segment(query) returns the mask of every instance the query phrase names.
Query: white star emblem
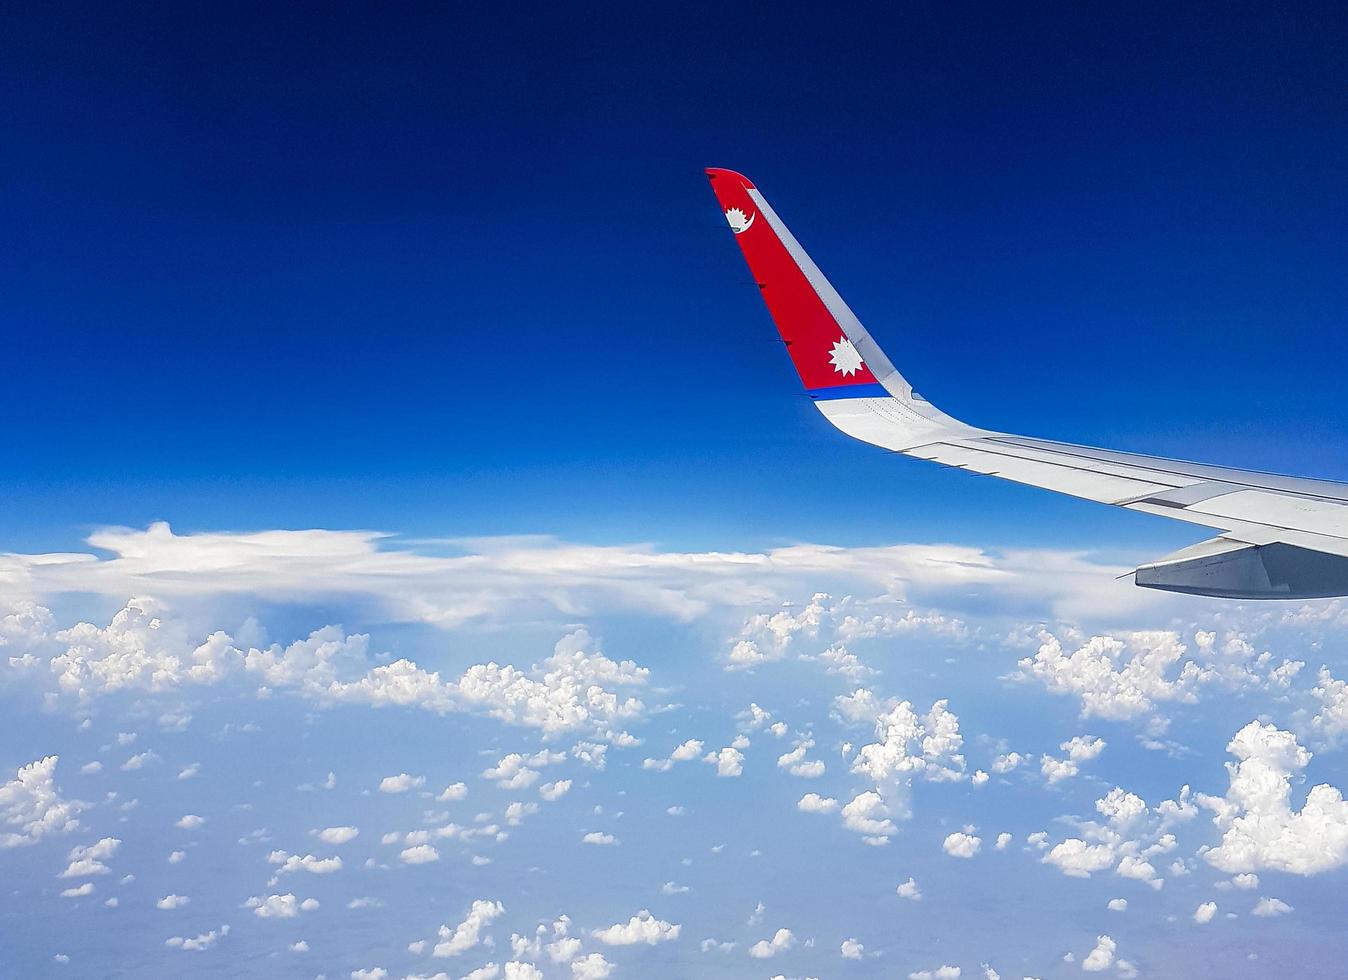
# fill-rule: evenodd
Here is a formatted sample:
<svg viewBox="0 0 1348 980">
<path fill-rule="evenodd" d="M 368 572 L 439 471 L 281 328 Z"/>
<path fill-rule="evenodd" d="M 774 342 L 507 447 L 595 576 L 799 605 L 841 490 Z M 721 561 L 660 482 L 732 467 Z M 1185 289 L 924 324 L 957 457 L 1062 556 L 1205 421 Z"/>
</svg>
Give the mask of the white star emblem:
<svg viewBox="0 0 1348 980">
<path fill-rule="evenodd" d="M 756 213 L 747 216 L 744 211 L 736 206 L 725 211 L 725 216 L 734 234 L 738 235 L 748 230 L 756 218 Z"/>
<path fill-rule="evenodd" d="M 834 343 L 830 358 L 835 370 L 845 376 L 850 376 L 856 373 L 863 365 L 863 360 L 850 341 L 845 337 Z"/>
</svg>

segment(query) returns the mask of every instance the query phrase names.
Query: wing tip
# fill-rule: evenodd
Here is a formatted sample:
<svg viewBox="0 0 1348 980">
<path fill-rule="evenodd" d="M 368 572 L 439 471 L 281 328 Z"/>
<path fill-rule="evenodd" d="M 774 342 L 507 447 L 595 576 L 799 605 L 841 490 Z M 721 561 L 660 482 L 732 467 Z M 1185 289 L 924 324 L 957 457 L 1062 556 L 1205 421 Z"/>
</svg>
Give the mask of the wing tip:
<svg viewBox="0 0 1348 980">
<path fill-rule="evenodd" d="M 714 180 L 721 178 L 739 181 L 745 189 L 756 189 L 755 184 L 743 175 L 735 171 L 724 168 L 707 167 L 705 172 L 709 179 Z"/>
</svg>

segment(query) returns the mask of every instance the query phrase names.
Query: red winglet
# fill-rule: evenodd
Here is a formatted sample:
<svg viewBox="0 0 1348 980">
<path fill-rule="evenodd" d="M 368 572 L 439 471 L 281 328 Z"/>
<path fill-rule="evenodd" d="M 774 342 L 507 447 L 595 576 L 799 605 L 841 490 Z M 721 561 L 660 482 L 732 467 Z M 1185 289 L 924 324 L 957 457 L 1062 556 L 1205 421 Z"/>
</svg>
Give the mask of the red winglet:
<svg viewBox="0 0 1348 980">
<path fill-rule="evenodd" d="M 879 386 L 876 378 L 865 364 L 773 226 L 775 213 L 770 220 L 764 213 L 765 203 L 752 182 L 734 171 L 710 167 L 706 171 L 723 212 L 740 247 L 804 385 L 810 391 L 864 385 Z M 791 245 L 800 250 L 793 238 Z"/>
</svg>

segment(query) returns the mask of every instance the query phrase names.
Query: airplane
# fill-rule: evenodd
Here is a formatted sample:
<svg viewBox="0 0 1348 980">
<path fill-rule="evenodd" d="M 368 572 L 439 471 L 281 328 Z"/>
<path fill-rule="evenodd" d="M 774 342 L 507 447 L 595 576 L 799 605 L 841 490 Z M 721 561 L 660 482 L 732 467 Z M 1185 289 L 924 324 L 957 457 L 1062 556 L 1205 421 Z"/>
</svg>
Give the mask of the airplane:
<svg viewBox="0 0 1348 980">
<path fill-rule="evenodd" d="M 750 180 L 729 169 L 707 168 L 711 186 L 805 388 L 824 418 L 847 435 L 890 451 L 1095 501 L 1217 529 L 1217 536 L 1137 567 L 1132 574 L 1137 587 L 1233 599 L 1313 599 L 1348 595 L 1348 483 L 1293 477 L 1100 449 L 976 428 L 942 412 L 912 389 Z"/>
</svg>

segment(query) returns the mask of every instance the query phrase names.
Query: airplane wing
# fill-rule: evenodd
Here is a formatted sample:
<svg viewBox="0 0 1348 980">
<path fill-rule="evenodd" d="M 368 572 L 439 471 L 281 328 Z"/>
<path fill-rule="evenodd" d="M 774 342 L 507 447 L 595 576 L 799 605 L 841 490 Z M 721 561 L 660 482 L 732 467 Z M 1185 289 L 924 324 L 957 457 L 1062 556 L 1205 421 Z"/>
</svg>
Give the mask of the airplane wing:
<svg viewBox="0 0 1348 980">
<path fill-rule="evenodd" d="M 1128 509 L 1172 518 L 1218 530 L 1218 536 L 1136 568 L 1133 581 L 1143 587 L 1230 598 L 1313 598 L 1348 595 L 1348 485 L 1092 448 L 976 428 L 945 414 L 915 393 L 751 182 L 733 170 L 707 169 L 716 197 L 806 389 L 825 418 L 847 435 L 890 451 Z"/>
</svg>

